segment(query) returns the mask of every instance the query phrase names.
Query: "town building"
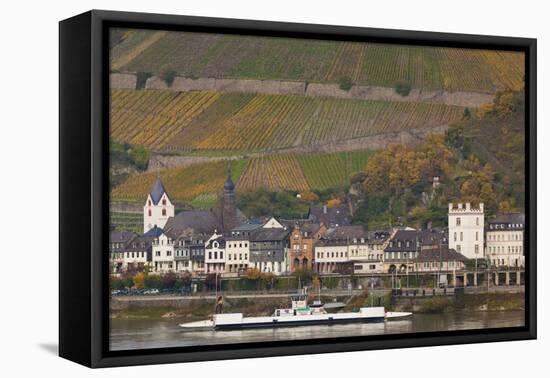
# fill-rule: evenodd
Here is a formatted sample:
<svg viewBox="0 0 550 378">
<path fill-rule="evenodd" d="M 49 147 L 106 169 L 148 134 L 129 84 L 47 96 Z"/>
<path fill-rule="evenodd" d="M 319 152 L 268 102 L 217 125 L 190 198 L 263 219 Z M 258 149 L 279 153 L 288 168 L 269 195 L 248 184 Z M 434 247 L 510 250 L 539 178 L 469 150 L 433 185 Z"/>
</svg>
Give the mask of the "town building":
<svg viewBox="0 0 550 378">
<path fill-rule="evenodd" d="M 314 207 L 310 208 L 308 216 L 308 220 L 312 222 L 319 223 L 323 223 L 328 229 L 337 228 L 337 227 L 351 225 L 351 218 L 348 210 L 346 206 L 342 206 L 331 208 L 325 205 L 322 207 Z"/>
<path fill-rule="evenodd" d="M 290 272 L 294 272 L 297 270 L 303 270 L 312 269 L 314 261 L 314 246 L 317 240 L 318 240 L 326 233 L 327 229 L 323 223 L 305 222 L 295 222 L 292 229 L 289 240 L 289 256 Z"/>
<path fill-rule="evenodd" d="M 249 243 L 249 237 L 240 235 L 242 236 L 234 236 L 225 237 L 226 247 L 226 259 L 225 266 L 226 272 L 231 274 L 238 273 L 236 274 L 243 273 L 248 269 L 249 263 L 250 248 Z"/>
<path fill-rule="evenodd" d="M 162 228 L 165 226 L 169 218 L 174 216 L 175 208 L 170 199 L 161 181 L 160 177 L 157 177 L 151 191 L 148 195 L 143 209 L 144 221 L 144 225 L 143 232 L 145 233 L 155 226 Z"/>
<path fill-rule="evenodd" d="M 437 284 L 446 286 L 449 285 L 457 286 L 457 276 L 461 276 L 464 284 L 466 281 L 466 274 L 464 273 L 465 263 L 468 259 L 463 255 L 450 248 L 446 245 L 441 245 L 434 247 L 421 250 L 415 262 L 415 271 L 419 273 L 434 273 Z M 477 278 L 474 276 L 474 282 L 477 282 Z M 451 282 L 448 281 L 450 277 Z"/>
<path fill-rule="evenodd" d="M 451 203 L 449 203 L 448 210 L 448 231 L 449 248 L 454 250 L 470 259 L 475 259 L 484 258 L 484 212 L 483 203 L 480 203 L 478 207 L 474 207 L 469 203 L 458 203 L 456 207 Z"/>
<path fill-rule="evenodd" d="M 205 270 L 205 244 L 209 237 L 206 237 L 206 235 L 200 234 L 195 237 L 188 239 L 185 242 L 186 247 L 189 249 L 190 261 L 191 269 L 192 273 L 199 275 L 204 274 Z"/>
<path fill-rule="evenodd" d="M 226 249 L 226 243 L 225 239 L 222 234 L 219 234 L 215 231 L 214 233 L 206 243 L 205 246 L 205 273 L 225 273 Z"/>
<path fill-rule="evenodd" d="M 164 230 L 153 240 L 152 247 L 152 267 L 154 273 L 160 273 L 175 272 L 175 243 L 178 237 L 178 235 L 171 230 Z"/>
<path fill-rule="evenodd" d="M 445 232 L 431 229 L 427 230 L 403 229 L 395 231 L 389 240 L 384 250 L 384 271 L 390 273 L 405 273 L 414 271 L 416 259 L 419 257 L 421 251 L 429 249 L 438 248 L 442 245 L 448 245 L 448 241 Z"/>
<path fill-rule="evenodd" d="M 290 232 L 287 227 L 282 224 L 273 217 L 264 225 L 250 232 L 249 241 L 250 254 L 249 258 L 250 262 L 249 266 L 264 272 L 271 272 L 275 274 L 280 274 L 285 273 L 290 270 L 287 264 L 288 241 Z"/>
<path fill-rule="evenodd" d="M 525 215 L 518 213 L 503 213 L 498 215 L 493 219 L 488 221 L 488 226 L 486 232 L 486 250 L 487 256 L 490 260 L 493 266 L 502 267 L 524 267 L 524 241 Z"/>
<path fill-rule="evenodd" d="M 126 269 L 127 263 L 126 248 L 129 242 L 139 235 L 129 231 L 116 231 L 114 230 L 110 232 L 109 249 L 109 256 L 111 268 L 111 273 L 120 273 Z"/>
<path fill-rule="evenodd" d="M 368 233 L 366 243 L 361 243 L 357 244 L 357 250 L 352 252 L 350 259 L 352 261 L 354 273 L 358 274 L 379 273 L 384 273 L 384 251 L 390 239 L 390 232 L 386 231 L 374 231 Z"/>
<path fill-rule="evenodd" d="M 359 245 L 366 245 L 367 239 L 367 235 L 362 225 L 354 226 L 341 226 L 330 230 L 315 243 L 315 270 L 320 273 L 351 273 L 353 270 L 353 263 L 350 261 L 354 258 L 359 257 Z"/>
</svg>

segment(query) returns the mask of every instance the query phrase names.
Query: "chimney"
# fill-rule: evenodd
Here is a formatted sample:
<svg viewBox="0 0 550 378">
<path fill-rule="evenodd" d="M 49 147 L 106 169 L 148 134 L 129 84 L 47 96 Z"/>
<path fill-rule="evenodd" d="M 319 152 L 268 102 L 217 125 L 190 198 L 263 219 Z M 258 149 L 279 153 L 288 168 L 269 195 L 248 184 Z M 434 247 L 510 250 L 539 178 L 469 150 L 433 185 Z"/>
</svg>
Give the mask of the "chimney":
<svg viewBox="0 0 550 378">
<path fill-rule="evenodd" d="M 326 214 L 327 214 L 327 205 L 324 205 L 323 208 L 323 213 Z"/>
</svg>

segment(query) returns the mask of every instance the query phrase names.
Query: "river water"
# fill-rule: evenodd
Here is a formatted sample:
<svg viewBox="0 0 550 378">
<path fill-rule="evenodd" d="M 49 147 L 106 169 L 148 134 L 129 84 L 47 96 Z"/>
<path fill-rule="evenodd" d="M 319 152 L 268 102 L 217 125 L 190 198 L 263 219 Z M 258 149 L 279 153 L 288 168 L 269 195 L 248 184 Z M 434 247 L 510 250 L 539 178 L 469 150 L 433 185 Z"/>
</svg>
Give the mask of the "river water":
<svg viewBox="0 0 550 378">
<path fill-rule="evenodd" d="M 317 338 L 378 335 L 383 334 L 393 334 L 491 328 L 516 327 L 525 325 L 525 315 L 523 311 L 479 312 L 456 311 L 451 313 L 437 314 L 415 314 L 408 320 L 398 320 L 376 323 L 308 326 L 284 328 L 277 328 L 224 331 L 183 331 L 178 325 L 183 320 L 167 319 L 130 319 L 111 319 L 111 336 L 110 340 L 111 350 L 124 350 L 150 348 L 173 347 L 267 341 L 311 339 Z"/>
</svg>

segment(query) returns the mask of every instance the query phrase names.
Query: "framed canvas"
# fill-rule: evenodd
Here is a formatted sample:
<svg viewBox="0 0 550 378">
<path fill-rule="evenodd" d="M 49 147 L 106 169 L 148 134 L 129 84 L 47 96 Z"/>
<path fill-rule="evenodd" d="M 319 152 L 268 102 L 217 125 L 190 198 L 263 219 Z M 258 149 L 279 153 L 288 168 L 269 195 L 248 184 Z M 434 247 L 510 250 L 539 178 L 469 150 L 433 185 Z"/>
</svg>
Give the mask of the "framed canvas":
<svg viewBox="0 0 550 378">
<path fill-rule="evenodd" d="M 532 339 L 536 337 L 536 43 L 534 39 L 101 11 L 93 11 L 60 22 L 60 281 L 59 334 L 60 356 L 91 367 L 146 364 Z"/>
</svg>

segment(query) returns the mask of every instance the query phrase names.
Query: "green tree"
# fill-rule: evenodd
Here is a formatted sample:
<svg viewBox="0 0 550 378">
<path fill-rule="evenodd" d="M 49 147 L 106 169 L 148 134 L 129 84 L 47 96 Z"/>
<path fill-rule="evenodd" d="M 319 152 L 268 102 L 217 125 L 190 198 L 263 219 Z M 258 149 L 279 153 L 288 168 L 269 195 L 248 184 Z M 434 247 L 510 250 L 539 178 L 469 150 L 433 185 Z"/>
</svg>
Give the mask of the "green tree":
<svg viewBox="0 0 550 378">
<path fill-rule="evenodd" d="M 352 81 L 349 77 L 345 76 L 339 79 L 339 88 L 345 91 L 350 91 L 353 85 Z"/>
<path fill-rule="evenodd" d="M 143 170 L 147 168 L 148 162 L 150 157 L 150 153 L 149 152 L 145 147 L 141 146 L 137 146 L 137 147 L 131 150 L 131 157 L 138 169 Z"/>
<path fill-rule="evenodd" d="M 395 83 L 394 88 L 395 92 L 402 96 L 403 97 L 405 97 L 409 95 L 411 90 L 411 86 L 409 82 L 405 81 L 399 81 Z"/>
</svg>

